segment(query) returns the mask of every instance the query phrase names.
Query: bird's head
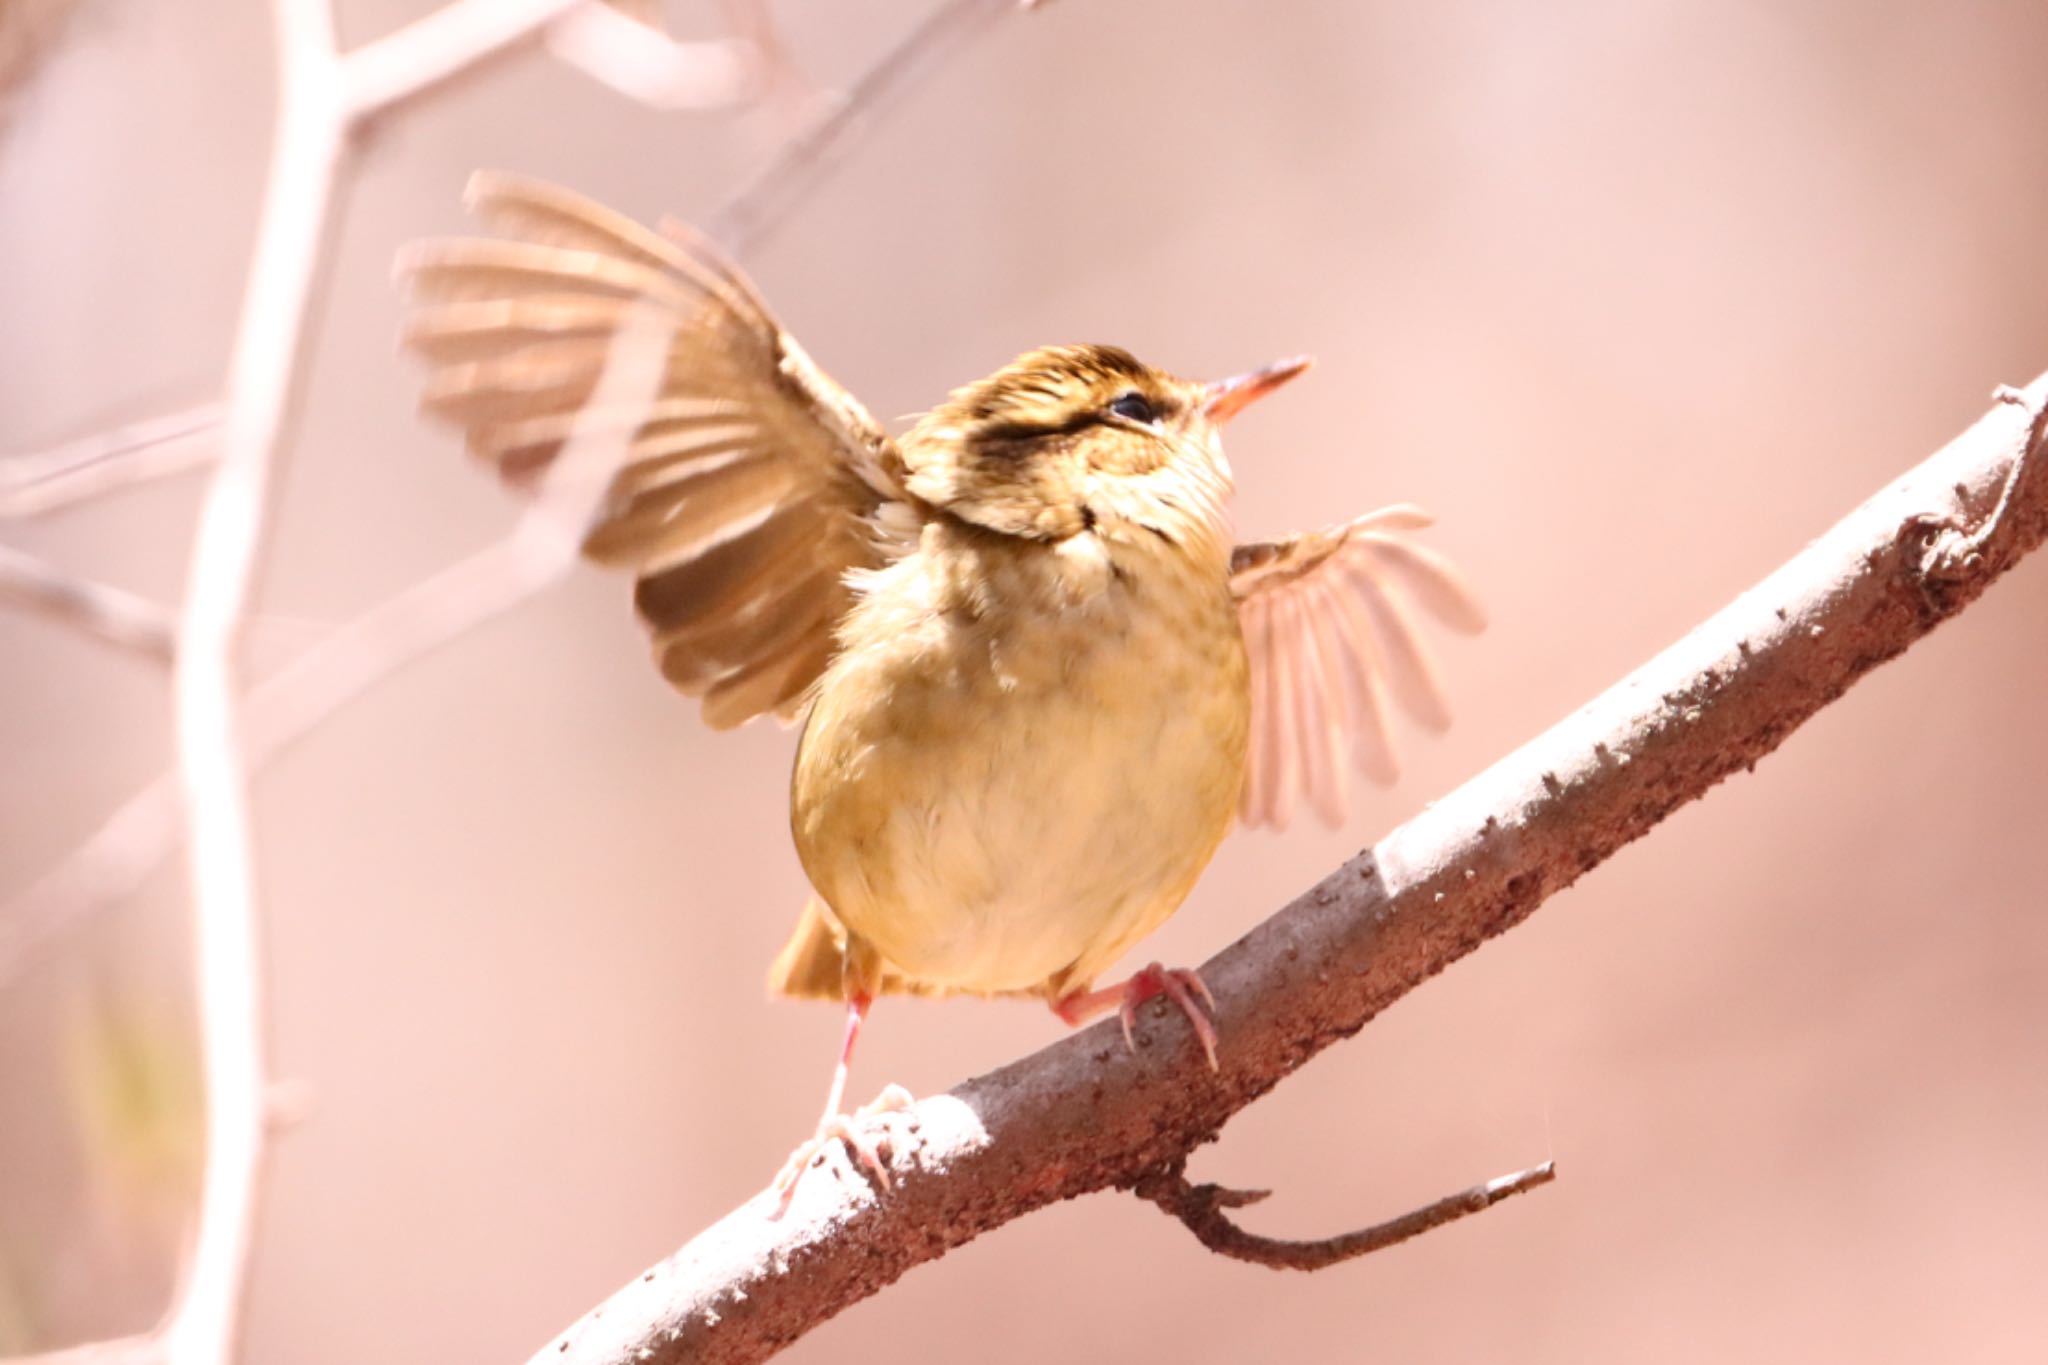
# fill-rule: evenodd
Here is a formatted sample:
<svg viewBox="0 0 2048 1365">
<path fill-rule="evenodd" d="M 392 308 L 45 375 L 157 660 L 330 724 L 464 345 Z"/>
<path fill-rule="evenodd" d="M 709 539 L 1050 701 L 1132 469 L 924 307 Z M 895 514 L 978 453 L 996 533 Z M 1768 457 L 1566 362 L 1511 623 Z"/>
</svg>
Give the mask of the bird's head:
<svg viewBox="0 0 2048 1365">
<path fill-rule="evenodd" d="M 955 516 L 1006 535 L 1057 541 L 1090 530 L 1112 541 L 1159 537 L 1194 552 L 1228 552 L 1224 507 L 1232 480 L 1221 446 L 1220 427 L 1249 403 L 1307 368 L 1307 359 L 1293 359 L 1213 384 L 1188 381 L 1142 363 L 1115 346 L 1050 346 L 1026 353 L 986 378 L 955 391 L 906 435 L 902 444 L 911 492 Z"/>
</svg>

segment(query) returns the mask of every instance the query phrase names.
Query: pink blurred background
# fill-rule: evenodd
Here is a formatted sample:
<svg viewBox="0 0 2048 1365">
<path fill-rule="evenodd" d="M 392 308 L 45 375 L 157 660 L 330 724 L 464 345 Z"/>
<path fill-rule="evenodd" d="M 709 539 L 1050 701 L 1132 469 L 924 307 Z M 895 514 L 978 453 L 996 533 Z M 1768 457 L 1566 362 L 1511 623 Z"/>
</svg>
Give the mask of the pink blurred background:
<svg viewBox="0 0 2048 1365">
<path fill-rule="evenodd" d="M 1985 409 L 1990 388 L 2048 367 L 2048 10 L 2038 5 L 1447 0 L 1435 5 L 1066 0 L 1005 22 L 921 86 L 747 264 L 805 346 L 880 415 L 908 414 L 1034 343 L 1105 339 L 1196 377 L 1309 350 L 1319 370 L 1231 431 L 1243 532 L 1263 536 L 1401 499 L 1439 513 L 1434 543 L 1469 567 L 1497 624 L 1443 651 L 1460 722 L 1341 829 L 1238 836 L 1145 955 L 1196 963 L 1412 810 L 1574 708 L 1720 605 Z M 2047 1343 L 2048 934 L 2035 853 L 2047 804 L 2048 561 L 2037 559 L 1790 742 L 1307 1069 L 1194 1158 L 1195 1178 L 1278 1188 L 1245 1222 L 1275 1235 L 1319 1236 L 1549 1157 L 1556 1185 L 1389 1253 L 1311 1278 L 1214 1259 L 1147 1205 L 1106 1195 L 1045 1211 L 919 1271 L 800 1342 L 789 1359 L 1589 1360 L 2005 1360 Z M 256 805 L 277 1069 L 312 1091 L 311 1118 L 277 1143 L 258 1234 L 245 1352 L 249 1361 L 520 1360 L 592 1303 L 760 1187 L 812 1121 L 839 1025 L 829 1008 L 766 1001 L 761 978 L 805 891 L 785 830 L 789 733 L 708 734 L 647 664 L 623 584 L 590 569 L 365 695 L 258 780 Z M 0 451 L 26 450 L 217 393 L 252 237 L 273 108 L 263 7 L 87 0 L 0 121 Z M 767 156 L 772 115 L 653 115 L 531 54 L 507 60 L 380 127 L 339 196 L 251 657 L 258 676 L 352 615 L 502 533 L 517 508 L 412 414 L 419 376 L 395 355 L 394 249 L 459 227 L 462 181 L 480 164 L 553 177 L 640 216 L 704 214 Z M 0 983 L 0 1353 L 147 1327 L 173 1283 L 196 1142 L 184 881 L 176 865 Z M 0 907 L 168 761 L 164 677 L 41 620 L 0 612 Z M 169 603 L 180 593 L 197 484 L 190 476 L 0 531 L 5 543 Z M 1026 1005 L 886 1001 L 864 1041 L 852 1089 L 937 1090 L 1056 1037 L 1057 1022 Z M 922 0 L 776 5 L 796 62 L 824 87 L 845 83 L 923 11 Z M 343 41 L 359 43 L 427 10 L 425 0 L 343 2 Z M 678 32 L 716 33 L 716 8 L 674 0 Z"/>
</svg>

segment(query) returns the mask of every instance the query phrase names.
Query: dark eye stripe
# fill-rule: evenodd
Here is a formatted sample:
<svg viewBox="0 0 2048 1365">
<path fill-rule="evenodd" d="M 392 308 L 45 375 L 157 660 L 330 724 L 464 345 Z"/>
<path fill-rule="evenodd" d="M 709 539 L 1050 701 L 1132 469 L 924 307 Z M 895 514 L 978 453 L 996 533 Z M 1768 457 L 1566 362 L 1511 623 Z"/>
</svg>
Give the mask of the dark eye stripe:
<svg viewBox="0 0 2048 1365">
<path fill-rule="evenodd" d="M 1110 411 L 1128 420 L 1149 424 L 1157 420 L 1157 414 L 1149 400 L 1140 392 L 1132 390 L 1119 395 L 1110 405 Z"/>
</svg>

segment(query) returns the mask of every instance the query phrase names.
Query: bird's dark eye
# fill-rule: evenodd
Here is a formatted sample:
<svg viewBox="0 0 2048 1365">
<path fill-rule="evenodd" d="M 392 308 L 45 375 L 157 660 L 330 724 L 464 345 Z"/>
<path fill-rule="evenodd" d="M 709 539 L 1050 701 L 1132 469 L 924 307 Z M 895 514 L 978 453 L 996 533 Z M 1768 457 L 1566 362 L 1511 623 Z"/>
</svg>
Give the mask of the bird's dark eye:
<svg viewBox="0 0 2048 1365">
<path fill-rule="evenodd" d="M 1152 405 L 1143 394 L 1133 390 L 1118 396 L 1110 405 L 1110 411 L 1118 416 L 1132 421 L 1149 424 L 1156 420 L 1157 415 Z"/>
</svg>

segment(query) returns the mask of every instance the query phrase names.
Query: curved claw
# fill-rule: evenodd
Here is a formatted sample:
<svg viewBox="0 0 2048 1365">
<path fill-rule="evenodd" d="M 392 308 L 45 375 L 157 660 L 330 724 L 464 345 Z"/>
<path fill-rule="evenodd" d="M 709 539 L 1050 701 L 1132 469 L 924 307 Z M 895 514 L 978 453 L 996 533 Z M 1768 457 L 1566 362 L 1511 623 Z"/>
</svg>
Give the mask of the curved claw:
<svg viewBox="0 0 2048 1365">
<path fill-rule="evenodd" d="M 1218 1036 L 1210 1016 L 1216 1007 L 1214 997 L 1196 970 L 1184 968 L 1168 969 L 1154 961 L 1120 985 L 1093 991 L 1076 992 L 1051 1003 L 1054 1012 L 1071 1025 L 1077 1025 L 1112 1006 L 1117 1009 L 1127 1047 L 1136 1050 L 1133 1032 L 1136 1008 L 1154 997 L 1164 994 L 1181 1009 L 1201 1046 L 1211 1071 L 1218 1070 L 1217 1047 Z"/>
<path fill-rule="evenodd" d="M 773 1218 L 780 1218 L 787 1212 L 804 1173 L 814 1165 L 833 1141 L 843 1142 L 855 1162 L 884 1193 L 894 1186 L 880 1149 L 890 1135 L 885 1131 L 863 1131 L 867 1121 L 884 1114 L 909 1110 L 915 1101 L 905 1088 L 892 1082 L 871 1102 L 851 1114 L 835 1113 L 822 1120 L 816 1133 L 793 1151 L 770 1185 L 780 1196 Z"/>
</svg>

